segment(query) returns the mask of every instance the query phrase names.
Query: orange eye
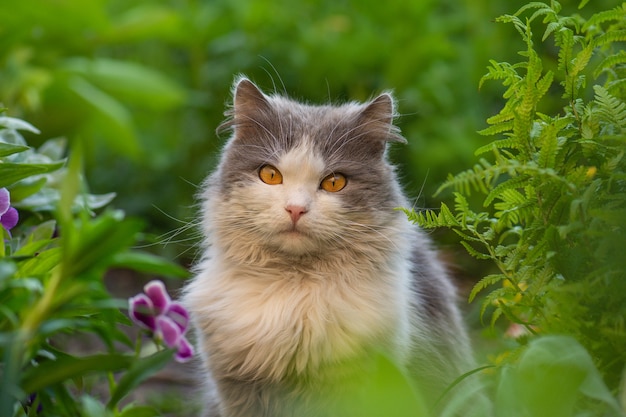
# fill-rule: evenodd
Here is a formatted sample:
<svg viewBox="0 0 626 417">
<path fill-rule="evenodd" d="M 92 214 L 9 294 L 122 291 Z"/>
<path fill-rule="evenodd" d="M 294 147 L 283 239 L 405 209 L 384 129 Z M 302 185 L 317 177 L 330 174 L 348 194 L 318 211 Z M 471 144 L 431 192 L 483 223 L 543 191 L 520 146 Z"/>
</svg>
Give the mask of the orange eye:
<svg viewBox="0 0 626 417">
<path fill-rule="evenodd" d="M 271 185 L 275 185 L 282 184 L 283 180 L 282 175 L 279 170 L 271 165 L 265 165 L 260 168 L 259 173 L 259 178 L 265 183 Z"/>
<path fill-rule="evenodd" d="M 330 192 L 337 192 L 343 189 L 347 185 L 347 180 L 345 176 L 337 173 L 338 174 L 332 174 L 324 178 L 319 186 L 324 190 Z"/>
</svg>

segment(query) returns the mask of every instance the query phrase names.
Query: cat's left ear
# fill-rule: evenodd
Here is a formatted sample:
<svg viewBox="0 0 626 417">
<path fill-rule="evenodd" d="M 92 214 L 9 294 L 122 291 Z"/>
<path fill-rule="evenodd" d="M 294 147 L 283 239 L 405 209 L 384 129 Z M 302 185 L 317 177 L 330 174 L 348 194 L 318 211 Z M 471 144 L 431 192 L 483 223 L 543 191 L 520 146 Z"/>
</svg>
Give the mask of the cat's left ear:
<svg viewBox="0 0 626 417">
<path fill-rule="evenodd" d="M 392 142 L 407 143 L 406 139 L 400 134 L 400 130 L 392 123 L 396 115 L 394 99 L 390 93 L 383 93 L 368 103 L 364 109 L 359 114 L 358 124 L 367 132 L 367 136 L 386 142 Z"/>
</svg>

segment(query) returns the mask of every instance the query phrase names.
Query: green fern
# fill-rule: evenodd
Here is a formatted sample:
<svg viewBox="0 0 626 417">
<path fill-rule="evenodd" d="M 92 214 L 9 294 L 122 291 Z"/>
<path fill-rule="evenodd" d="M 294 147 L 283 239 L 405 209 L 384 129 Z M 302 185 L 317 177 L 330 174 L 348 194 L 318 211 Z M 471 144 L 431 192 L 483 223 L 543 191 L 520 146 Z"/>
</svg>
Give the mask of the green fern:
<svg viewBox="0 0 626 417">
<path fill-rule="evenodd" d="M 505 103 L 499 113 L 487 119 L 488 127 L 478 133 L 491 137 L 491 141 L 477 149 L 476 154 L 482 156 L 472 168 L 450 176 L 438 189 L 436 195 L 453 190 L 454 210 L 443 202 L 439 211 L 407 212 L 410 219 L 427 228 L 448 227 L 458 235 L 465 250 L 475 258 L 492 262 L 499 271 L 480 279 L 469 294 L 470 302 L 482 294 L 481 316 L 490 314 L 490 323 L 506 320 L 526 327 L 531 332 L 572 334 L 592 352 L 600 369 L 611 386 L 616 387 L 626 360 L 626 260 L 621 253 L 626 232 L 626 54 L 619 42 L 626 40 L 626 4 L 585 19 L 579 15 L 561 16 L 561 5 L 554 0 L 550 4 L 531 2 L 514 14 L 500 17 L 496 21 L 512 25 L 522 38 L 521 62 L 513 63 L 490 61 L 479 87 L 490 80 L 502 83 Z M 546 59 L 536 51 L 533 29 L 540 19 L 544 26 L 542 42 L 552 38 L 559 52 L 556 67 L 546 71 Z M 563 101 L 548 114 L 538 113 L 538 108 L 552 102 L 560 94 Z M 472 210 L 468 197 L 473 193 L 482 196 L 482 210 Z"/>
</svg>

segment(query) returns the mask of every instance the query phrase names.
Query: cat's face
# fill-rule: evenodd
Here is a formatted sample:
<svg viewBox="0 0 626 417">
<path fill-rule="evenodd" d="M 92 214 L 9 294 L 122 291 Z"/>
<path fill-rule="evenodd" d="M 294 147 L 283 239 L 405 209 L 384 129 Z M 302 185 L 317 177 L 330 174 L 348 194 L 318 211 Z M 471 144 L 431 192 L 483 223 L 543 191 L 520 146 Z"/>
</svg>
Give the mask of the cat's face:
<svg viewBox="0 0 626 417">
<path fill-rule="evenodd" d="M 393 105 L 391 97 L 385 93 L 369 103 L 338 106 L 308 106 L 277 96 L 266 97 L 250 81 L 243 79 L 236 85 L 234 106 L 228 124 L 234 128 L 234 134 L 224 151 L 219 169 L 209 180 L 211 212 L 205 215 L 221 244 L 237 247 L 261 247 L 288 255 L 321 254 L 343 247 L 365 244 L 386 238 L 381 232 L 399 213 L 392 210 L 402 203 L 393 169 L 385 160 L 385 142 L 403 140 L 392 125 Z"/>
</svg>

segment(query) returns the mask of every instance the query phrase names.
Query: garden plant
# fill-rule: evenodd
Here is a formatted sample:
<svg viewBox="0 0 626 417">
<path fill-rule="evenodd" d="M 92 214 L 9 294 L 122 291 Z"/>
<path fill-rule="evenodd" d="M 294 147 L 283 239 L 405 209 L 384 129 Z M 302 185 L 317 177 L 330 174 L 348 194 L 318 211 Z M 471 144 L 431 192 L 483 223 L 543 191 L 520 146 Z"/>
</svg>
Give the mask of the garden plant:
<svg viewBox="0 0 626 417">
<path fill-rule="evenodd" d="M 96 215 L 95 211 L 107 205 L 115 195 L 90 195 L 82 178 L 80 142 L 75 142 L 68 160 L 64 160 L 65 140 L 49 140 L 36 150 L 27 146 L 19 131 L 39 132 L 35 127 L 19 119 L 3 116 L 0 122 L 0 246 L 0 416 L 159 416 L 164 414 L 152 406 L 130 403 L 120 408 L 120 402 L 140 383 L 173 359 L 184 361 L 194 355 L 184 335 L 187 324 L 186 311 L 171 300 L 160 280 L 146 285 L 146 294 L 140 294 L 129 300 L 114 299 L 105 288 L 103 278 L 107 268 L 123 267 L 146 273 L 179 278 L 186 276 L 186 271 L 177 265 L 150 254 L 128 249 L 135 243 L 144 222 L 126 217 L 121 211 L 105 210 Z M 74 349 L 73 342 L 85 335 L 92 335 L 101 341 L 102 352 L 89 355 Z M 124 312 L 130 307 L 130 318 L 145 329 L 134 342 L 122 329 L 133 324 Z M 104 383 L 108 388 L 108 394 L 102 397 L 97 388 Z M 145 349 L 156 344 L 163 349 Z"/>
<path fill-rule="evenodd" d="M 482 158 L 470 169 L 450 176 L 437 192 L 454 191 L 454 208 L 442 203 L 440 210 L 407 211 L 409 217 L 425 228 L 449 227 L 461 238 L 460 242 L 474 258 L 491 261 L 496 270 L 478 281 L 469 295 L 470 302 L 482 294 L 481 316 L 495 326 L 501 318 L 510 324 L 509 333 L 517 342 L 495 361 L 500 376 L 495 396 L 498 415 L 548 416 L 597 415 L 623 415 L 626 396 L 626 264 L 622 252 L 626 237 L 626 51 L 626 3 L 587 18 L 560 15 L 561 5 L 555 1 L 548 4 L 533 2 L 521 8 L 516 14 L 501 16 L 497 21 L 513 25 L 521 37 L 520 62 L 492 62 L 480 83 L 499 79 L 505 87 L 505 104 L 499 113 L 487 119 L 488 127 L 479 133 L 496 138 L 475 151 Z M 553 91 L 559 91 L 561 112 L 544 113 L 545 101 L 555 97 Z M 553 42 L 554 58 L 539 51 L 548 49 L 547 42 Z"/>
<path fill-rule="evenodd" d="M 469 294 L 470 307 L 476 305 L 484 327 L 476 338 L 480 367 L 457 379 L 458 387 L 479 381 L 497 416 L 542 417 L 624 416 L 626 408 L 626 258 L 622 253 L 626 237 L 626 2 L 521 2 L 518 12 L 498 17 L 499 33 L 510 33 L 490 61 L 480 53 L 487 35 L 477 32 L 474 44 L 466 43 L 455 1 L 423 1 L 402 12 L 424 33 L 413 43 L 399 30 L 383 33 L 372 21 L 393 29 L 400 7 L 374 8 L 371 0 L 347 11 L 329 3 L 316 8 L 287 5 L 278 13 L 253 1 L 187 2 L 166 5 L 155 1 L 130 6 L 117 1 L 80 3 L 65 0 L 66 21 L 39 14 L 26 1 L 0 6 L 0 16 L 7 24 L 0 28 L 0 101 L 5 106 L 0 115 L 0 416 L 151 417 L 196 415 L 189 402 L 174 410 L 132 397 L 138 386 L 169 363 L 188 361 L 194 353 L 186 334 L 188 315 L 163 283 L 188 277 L 186 269 L 161 254 L 140 250 L 156 216 L 143 211 L 158 199 L 169 210 L 196 191 L 181 186 L 172 164 L 190 169 L 179 176 L 199 178 L 207 172 L 210 158 L 199 158 L 218 148 L 217 141 L 198 153 L 209 127 L 218 125 L 223 103 L 218 93 L 208 97 L 199 92 L 219 84 L 225 97 L 233 74 L 246 69 L 264 73 L 253 65 L 263 41 L 276 47 L 263 53 L 267 63 L 307 74 L 304 80 L 287 74 L 283 81 L 315 99 L 329 98 L 319 88 L 326 69 L 321 51 L 328 52 L 341 93 L 359 100 L 379 86 L 397 87 L 400 107 L 420 104 L 422 128 L 399 119 L 406 137 L 431 137 L 436 140 L 391 153 L 422 178 L 429 170 L 419 165 L 430 158 L 437 163 L 427 182 L 436 182 L 443 166 L 453 172 L 429 201 L 443 200 L 439 210 L 402 209 L 423 228 L 453 231 L 442 239 L 447 249 L 459 246 L 478 261 L 462 261 L 463 267 L 471 265 L 475 285 Z M 127 299 L 112 296 L 103 279 L 111 269 L 131 270 L 147 280 L 142 292 Z M 461 66 L 488 66 L 486 75 L 468 88 L 467 78 L 456 80 L 445 64 L 460 43 L 472 53 L 458 53 Z M 183 63 L 166 75 L 155 68 L 128 59 L 136 54 L 147 62 L 154 56 Z M 476 118 L 488 121 L 482 139 L 467 140 L 466 132 Z M 74 341 L 85 337 L 97 340 L 100 351 L 88 353 L 77 350 Z M 411 392 L 393 368 L 394 382 L 374 389 Z M 468 399 L 453 389 L 439 401 L 452 403 L 451 412 Z M 478 160 L 458 155 L 443 163 L 452 146 L 462 152 L 475 147 Z M 505 7 L 485 0 L 468 7 L 473 13 Z M 65 50 L 41 41 L 40 31 L 65 44 Z M 291 13 L 318 22 L 309 27 L 289 17 Z M 130 175 L 129 160 L 150 175 Z M 503 99 L 472 99 L 496 90 Z M 341 34 L 356 32 L 360 42 L 344 41 Z M 356 78 L 351 65 L 373 75 Z M 88 178 L 95 179 L 100 193 L 91 193 Z M 420 60 L 421 67 L 402 65 L 412 57 Z M 87 38 L 77 29 L 87 24 L 91 29 Z M 519 55 L 508 54 L 511 45 L 519 45 Z M 20 16 L 35 23 L 28 31 Z M 145 187 L 133 198 L 129 188 Z M 502 110 L 490 117 L 495 102 Z M 300 44 L 287 43 L 291 33 Z M 475 166 L 457 170 L 460 162 Z M 382 72 L 379 61 L 390 64 Z"/>
</svg>

